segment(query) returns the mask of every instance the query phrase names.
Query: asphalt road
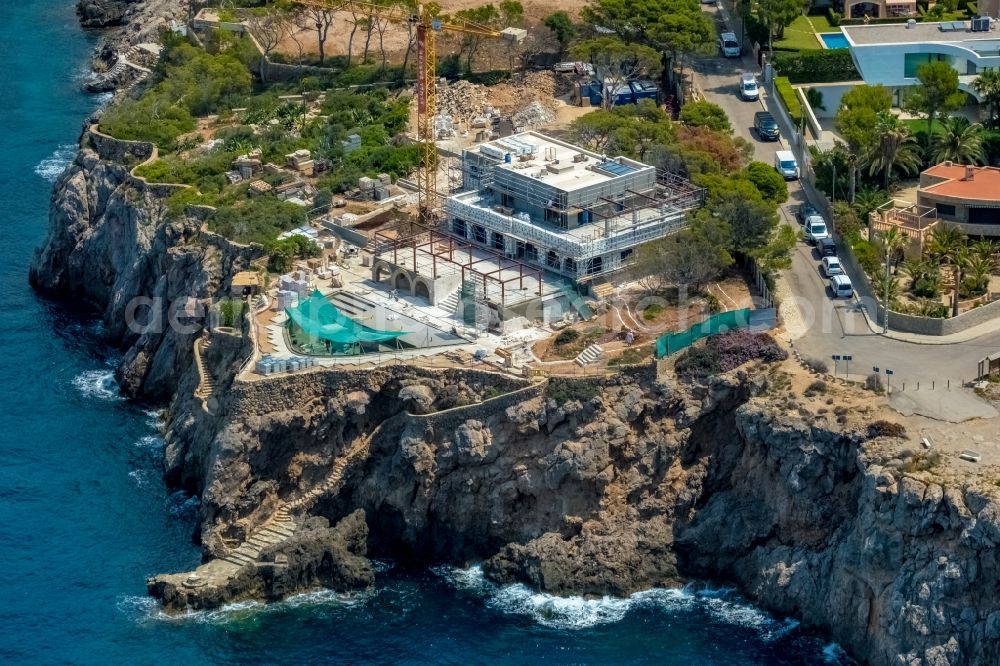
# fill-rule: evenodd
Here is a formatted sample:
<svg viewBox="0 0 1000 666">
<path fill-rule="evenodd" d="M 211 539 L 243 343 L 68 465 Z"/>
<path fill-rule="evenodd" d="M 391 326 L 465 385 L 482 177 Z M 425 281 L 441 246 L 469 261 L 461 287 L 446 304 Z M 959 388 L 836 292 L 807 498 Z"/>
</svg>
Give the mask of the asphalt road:
<svg viewBox="0 0 1000 666">
<path fill-rule="evenodd" d="M 892 369 L 894 386 L 906 381 L 908 388 L 921 381 L 921 389 L 936 381 L 937 387 L 973 378 L 980 358 L 1000 350 L 1000 331 L 985 335 L 973 341 L 946 345 L 925 345 L 891 339 L 872 332 L 856 302 L 831 299 L 826 290 L 827 283 L 819 269 L 819 257 L 810 246 L 800 242 L 793 256 L 792 268 L 785 274 L 802 322 L 795 344 L 804 355 L 824 359 L 833 370 L 832 354 L 851 355 L 850 375 L 867 375 L 875 367 Z M 764 109 L 764 103 L 743 101 L 738 94 L 739 73 L 760 71 L 751 55 L 742 59 L 728 59 L 718 55 L 701 59 L 695 63 L 696 81 L 707 99 L 723 108 L 729 116 L 735 133 L 753 143 L 755 159 L 772 165 L 775 151 L 786 147 L 785 142 L 760 142 L 752 130 L 754 113 Z M 789 200 L 781 209 L 784 223 L 798 227 L 793 211 L 806 198 L 797 181 L 789 183 Z M 846 369 L 842 362 L 838 369 L 842 375 Z M 711 7 L 706 11 L 719 12 L 719 8 Z"/>
</svg>

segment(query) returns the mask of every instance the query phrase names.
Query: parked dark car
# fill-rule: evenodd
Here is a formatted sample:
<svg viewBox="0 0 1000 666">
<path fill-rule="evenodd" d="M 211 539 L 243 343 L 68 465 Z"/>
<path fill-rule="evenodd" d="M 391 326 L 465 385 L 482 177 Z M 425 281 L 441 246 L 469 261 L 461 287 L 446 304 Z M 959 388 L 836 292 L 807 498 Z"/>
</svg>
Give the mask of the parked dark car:
<svg viewBox="0 0 1000 666">
<path fill-rule="evenodd" d="M 767 112 L 757 112 L 754 116 L 754 127 L 760 139 L 767 141 L 777 141 L 780 135 L 778 125 L 772 115 Z"/>
<path fill-rule="evenodd" d="M 817 248 L 819 251 L 821 257 L 833 256 L 837 256 L 837 251 L 836 244 L 833 238 L 828 237 L 819 240 L 817 244 Z"/>
<path fill-rule="evenodd" d="M 808 203 L 803 203 L 798 206 L 795 213 L 796 219 L 800 225 L 804 224 L 805 220 L 810 216 L 819 214 L 818 210 L 815 207 Z"/>
</svg>

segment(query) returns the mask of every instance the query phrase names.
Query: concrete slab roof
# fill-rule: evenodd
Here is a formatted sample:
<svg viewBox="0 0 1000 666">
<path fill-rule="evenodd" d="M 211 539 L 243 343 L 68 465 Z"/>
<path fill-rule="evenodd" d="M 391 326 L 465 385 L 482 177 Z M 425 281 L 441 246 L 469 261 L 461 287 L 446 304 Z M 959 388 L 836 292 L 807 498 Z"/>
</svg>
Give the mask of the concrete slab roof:
<svg viewBox="0 0 1000 666">
<path fill-rule="evenodd" d="M 841 29 L 848 38 L 852 45 L 861 46 L 900 43 L 944 43 L 961 44 L 967 48 L 973 48 L 969 42 L 997 43 L 1000 39 L 994 32 L 972 32 L 969 28 L 969 22 L 964 22 L 964 29 L 954 30 L 950 29 L 952 23 L 961 22 L 918 22 L 911 25 L 903 23 L 842 26 Z"/>
<path fill-rule="evenodd" d="M 468 149 L 471 152 L 502 160 L 509 154 L 510 162 L 501 162 L 497 167 L 530 177 L 560 190 L 571 192 L 576 190 L 616 179 L 628 174 L 654 168 L 640 162 L 622 157 L 610 158 L 595 152 L 533 131 L 529 131 L 483 143 Z"/>
</svg>

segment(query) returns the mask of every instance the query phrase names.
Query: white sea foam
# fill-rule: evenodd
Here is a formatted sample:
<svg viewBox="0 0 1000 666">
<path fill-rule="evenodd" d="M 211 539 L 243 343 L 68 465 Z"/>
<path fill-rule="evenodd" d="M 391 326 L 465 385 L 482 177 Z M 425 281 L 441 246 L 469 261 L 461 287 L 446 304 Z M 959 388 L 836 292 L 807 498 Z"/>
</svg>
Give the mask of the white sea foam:
<svg viewBox="0 0 1000 666">
<path fill-rule="evenodd" d="M 833 664 L 844 664 L 849 663 L 847 654 L 839 644 L 835 643 L 830 643 L 823 647 L 822 652 L 824 663 Z"/>
<path fill-rule="evenodd" d="M 633 609 L 653 607 L 673 612 L 691 611 L 697 608 L 703 609 L 723 623 L 756 629 L 765 641 L 776 641 L 795 630 L 800 623 L 793 619 L 779 621 L 745 602 L 737 596 L 732 588 L 716 588 L 689 586 L 682 589 L 655 588 L 624 597 L 585 598 L 578 596 L 562 597 L 536 592 L 521 584 L 498 586 L 488 581 L 478 566 L 462 569 L 442 566 L 433 568 L 432 572 L 442 578 L 457 589 L 483 596 L 487 606 L 512 614 L 527 617 L 544 626 L 569 629 L 581 629 L 620 621 Z"/>
<path fill-rule="evenodd" d="M 84 396 L 109 401 L 123 399 L 111 370 L 89 370 L 78 375 L 72 380 L 73 384 Z"/>
<path fill-rule="evenodd" d="M 129 595 L 120 597 L 116 605 L 119 611 L 135 622 L 156 622 L 161 621 L 206 624 L 224 624 L 240 622 L 264 613 L 284 612 L 292 609 L 318 607 L 329 608 L 350 608 L 365 604 L 376 592 L 369 590 L 347 593 L 341 593 L 330 590 L 317 590 L 291 596 L 280 602 L 268 604 L 254 600 L 231 603 L 212 610 L 189 610 L 179 613 L 166 613 L 158 601 L 152 598 Z"/>
<path fill-rule="evenodd" d="M 166 412 L 164 409 L 147 409 L 143 411 L 147 418 L 146 423 L 151 427 L 160 430 L 163 428 L 163 423 Z"/>
<path fill-rule="evenodd" d="M 44 159 L 35 167 L 34 172 L 41 177 L 51 182 L 55 181 L 63 171 L 72 161 L 75 155 L 77 147 L 75 144 L 62 144 L 50 156 Z"/>
<path fill-rule="evenodd" d="M 160 435 L 150 434 L 142 437 L 134 443 L 137 448 L 160 450 L 164 446 L 164 440 Z"/>
<path fill-rule="evenodd" d="M 151 474 L 149 470 L 137 469 L 129 472 L 129 477 L 132 478 L 135 483 L 138 487 L 144 487 L 151 482 Z"/>
</svg>

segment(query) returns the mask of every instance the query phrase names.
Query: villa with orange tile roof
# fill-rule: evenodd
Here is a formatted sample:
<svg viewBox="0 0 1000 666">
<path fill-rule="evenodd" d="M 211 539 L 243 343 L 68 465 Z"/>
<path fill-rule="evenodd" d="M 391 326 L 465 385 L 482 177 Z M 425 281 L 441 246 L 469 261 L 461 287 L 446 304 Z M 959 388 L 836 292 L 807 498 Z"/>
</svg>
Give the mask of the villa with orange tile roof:
<svg viewBox="0 0 1000 666">
<path fill-rule="evenodd" d="M 949 162 L 944 162 L 921 172 L 917 197 L 917 204 L 922 207 L 935 209 L 939 219 L 956 225 L 962 232 L 971 236 L 1000 236 L 1000 168 L 962 165 Z"/>
</svg>

